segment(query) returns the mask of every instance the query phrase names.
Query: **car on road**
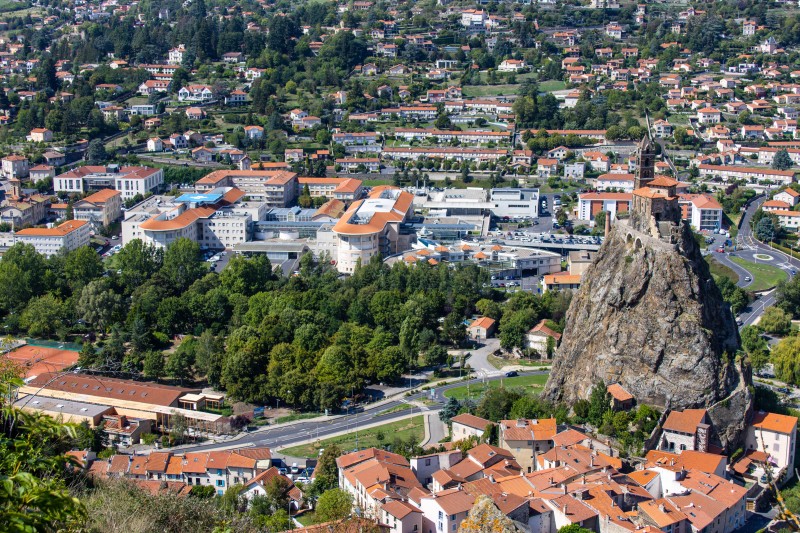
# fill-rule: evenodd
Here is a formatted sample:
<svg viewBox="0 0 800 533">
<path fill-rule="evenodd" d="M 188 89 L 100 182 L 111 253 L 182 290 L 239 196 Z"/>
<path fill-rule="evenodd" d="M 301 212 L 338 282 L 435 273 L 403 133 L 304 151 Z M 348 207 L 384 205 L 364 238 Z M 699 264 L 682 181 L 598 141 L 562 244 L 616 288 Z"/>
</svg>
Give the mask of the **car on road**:
<svg viewBox="0 0 800 533">
<path fill-rule="evenodd" d="M 717 253 L 724 253 L 724 248 L 720 247 L 719 246 L 716 250 Z"/>
<path fill-rule="evenodd" d="M 751 282 L 752 280 L 753 279 L 749 276 L 745 276 L 744 280 L 747 282 Z"/>
<path fill-rule="evenodd" d="M 518 376 L 518 373 L 515 371 L 510 371 L 505 373 L 505 377 L 514 377 Z"/>
</svg>

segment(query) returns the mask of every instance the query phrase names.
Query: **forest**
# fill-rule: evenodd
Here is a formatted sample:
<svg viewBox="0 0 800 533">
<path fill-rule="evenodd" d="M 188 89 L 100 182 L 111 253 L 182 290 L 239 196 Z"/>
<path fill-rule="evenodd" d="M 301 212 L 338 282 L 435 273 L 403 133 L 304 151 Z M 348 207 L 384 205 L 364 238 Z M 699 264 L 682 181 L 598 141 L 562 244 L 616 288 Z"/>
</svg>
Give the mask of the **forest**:
<svg viewBox="0 0 800 533">
<path fill-rule="evenodd" d="M 0 261 L 0 309 L 6 334 L 81 341 L 80 366 L 110 375 L 183 383 L 204 382 L 226 391 L 235 400 L 258 402 L 279 399 L 283 404 L 305 409 L 337 408 L 344 398 L 373 382 L 393 382 L 410 369 L 448 365 L 447 347 L 461 346 L 466 339 L 466 322 L 478 313 L 499 320 L 501 342 L 507 350 L 524 350 L 527 331 L 545 317 L 560 331 L 569 302 L 568 294 L 546 293 L 542 296 L 519 292 L 504 302 L 506 294 L 490 287 L 489 271 L 473 265 L 386 265 L 378 258 L 358 269 L 352 277 L 342 278 L 326 261 L 315 262 L 309 253 L 302 258 L 298 275 L 285 276 L 263 256 L 248 258 L 234 255 L 222 273 L 210 272 L 197 244 L 183 238 L 163 251 L 133 240 L 106 263 L 89 247 L 46 259 L 28 245 L 15 244 Z"/>
</svg>

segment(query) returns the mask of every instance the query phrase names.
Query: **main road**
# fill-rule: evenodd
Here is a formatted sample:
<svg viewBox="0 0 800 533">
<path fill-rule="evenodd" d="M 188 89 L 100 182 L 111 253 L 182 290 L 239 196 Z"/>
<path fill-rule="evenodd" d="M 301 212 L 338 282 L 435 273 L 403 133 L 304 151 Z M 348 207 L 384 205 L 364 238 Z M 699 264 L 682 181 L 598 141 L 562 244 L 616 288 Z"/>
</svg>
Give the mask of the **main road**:
<svg viewBox="0 0 800 533">
<path fill-rule="evenodd" d="M 382 423 L 388 423 L 412 414 L 412 410 L 420 411 L 420 407 L 391 411 L 409 402 L 427 400 L 432 402 L 427 407 L 428 411 L 438 411 L 446 401 L 444 392 L 450 389 L 483 382 L 504 379 L 505 375 L 500 375 L 455 382 L 411 395 L 373 407 L 367 407 L 352 414 L 333 416 L 326 420 L 313 420 L 273 427 L 266 427 L 223 442 L 183 446 L 173 450 L 183 452 L 206 451 L 239 447 L 268 447 L 274 449 L 295 445 L 310 440 L 322 439 L 343 431 L 356 432 L 359 427 Z M 543 371 L 520 372 L 519 375 L 547 374 Z"/>
</svg>

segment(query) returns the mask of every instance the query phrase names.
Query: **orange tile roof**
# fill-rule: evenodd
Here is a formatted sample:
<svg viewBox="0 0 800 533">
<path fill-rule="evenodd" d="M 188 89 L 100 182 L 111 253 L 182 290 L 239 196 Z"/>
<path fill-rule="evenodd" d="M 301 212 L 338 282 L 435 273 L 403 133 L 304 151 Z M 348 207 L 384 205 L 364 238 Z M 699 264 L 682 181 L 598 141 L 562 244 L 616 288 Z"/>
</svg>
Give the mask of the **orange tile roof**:
<svg viewBox="0 0 800 533">
<path fill-rule="evenodd" d="M 529 333 L 542 333 L 557 340 L 561 340 L 561 334 L 553 330 L 546 325 L 548 319 L 542 319 L 539 323 L 530 330 Z"/>
<path fill-rule="evenodd" d="M 495 320 L 488 317 L 480 317 L 472 322 L 468 328 L 481 328 L 488 329 L 495 325 Z"/>
<path fill-rule="evenodd" d="M 353 203 L 332 229 L 336 233 L 348 235 L 359 235 L 377 233 L 384 230 L 387 224 L 404 220 L 407 213 L 411 207 L 413 200 L 413 195 L 401 190 L 394 199 L 384 199 L 393 202 L 391 208 L 385 211 L 374 211 L 367 223 L 360 224 L 351 222 L 365 201 L 361 200 Z M 374 188 L 370 193 L 369 199 L 379 199 L 385 190 L 400 190 L 394 187 L 382 186 Z"/>
<path fill-rule="evenodd" d="M 93 203 L 103 203 L 113 197 L 121 195 L 121 192 L 113 189 L 103 189 L 83 199 L 85 201 Z"/>
<path fill-rule="evenodd" d="M 199 207 L 189 209 L 174 218 L 166 220 L 160 219 L 157 215 L 141 223 L 140 228 L 150 231 L 172 231 L 184 228 L 194 223 L 201 218 L 207 218 L 217 211 L 216 209 L 208 207 Z"/>
<path fill-rule="evenodd" d="M 16 232 L 16 235 L 29 236 L 54 236 L 58 237 L 65 236 L 88 223 L 87 221 L 77 220 L 71 220 L 65 222 L 54 228 L 27 228 Z"/>
<path fill-rule="evenodd" d="M 581 281 L 581 275 L 565 275 L 549 274 L 544 276 L 544 281 L 546 285 L 556 285 L 579 284 Z"/>
<path fill-rule="evenodd" d="M 666 430 L 690 434 L 694 434 L 697 430 L 697 426 L 702 423 L 706 415 L 706 409 L 687 409 L 683 411 L 671 411 L 663 425 L 663 429 Z"/>
<path fill-rule="evenodd" d="M 434 501 L 439 505 L 446 514 L 452 515 L 467 512 L 472 509 L 476 497 L 463 490 L 453 489 L 449 490 L 441 491 L 437 493 Z"/>
<path fill-rule="evenodd" d="M 608 393 L 615 399 L 620 402 L 630 401 L 634 399 L 634 397 L 620 385 L 617 382 L 608 386 L 607 389 Z"/>
<path fill-rule="evenodd" d="M 792 416 L 763 412 L 757 412 L 754 415 L 751 425 L 755 428 L 761 430 L 776 432 L 784 434 L 792 434 L 796 432 L 798 419 Z"/>
<path fill-rule="evenodd" d="M 512 440 L 552 440 L 555 436 L 557 432 L 557 424 L 554 418 L 530 420 L 525 419 L 519 420 L 503 420 L 500 422 L 501 432 L 505 441 Z"/>
</svg>

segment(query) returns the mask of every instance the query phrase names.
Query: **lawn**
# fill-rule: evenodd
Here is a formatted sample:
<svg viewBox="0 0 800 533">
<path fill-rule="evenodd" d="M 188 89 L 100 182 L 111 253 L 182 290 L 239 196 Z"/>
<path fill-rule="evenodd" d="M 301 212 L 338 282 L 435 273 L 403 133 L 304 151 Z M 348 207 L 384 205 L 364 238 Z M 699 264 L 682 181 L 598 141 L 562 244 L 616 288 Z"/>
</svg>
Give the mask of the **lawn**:
<svg viewBox="0 0 800 533">
<path fill-rule="evenodd" d="M 491 355 L 487 357 L 488 362 L 497 369 L 501 369 L 506 366 L 516 365 L 532 367 L 552 366 L 552 361 L 546 360 L 532 359 L 532 360 L 521 358 L 522 359 L 510 358 L 508 359 Z"/>
<path fill-rule="evenodd" d="M 462 87 L 463 96 L 468 97 L 503 96 L 507 96 L 516 95 L 520 86 L 519 84 L 503 84 L 499 85 L 471 85 Z"/>
<path fill-rule="evenodd" d="M 356 449 L 356 433 L 358 437 L 358 448 L 380 447 L 384 444 L 390 444 L 396 437 L 404 441 L 413 436 L 420 441 L 424 438 L 424 416 L 415 416 L 414 417 L 367 429 L 360 429 L 356 432 L 355 426 L 346 434 L 303 445 L 281 449 L 279 453 L 294 457 L 316 458 L 319 454 L 319 450 L 335 444 L 345 451 Z"/>
<path fill-rule="evenodd" d="M 541 92 L 549 92 L 562 90 L 566 88 L 566 83 L 561 80 L 547 80 L 539 84 L 539 88 Z"/>
<path fill-rule="evenodd" d="M 479 398 L 489 388 L 498 388 L 502 385 L 507 388 L 521 388 L 526 391 L 538 394 L 542 389 L 547 380 L 548 375 L 544 374 L 542 375 L 535 375 L 521 376 L 499 380 L 490 381 L 485 384 L 478 384 L 466 385 L 448 390 L 444 392 L 445 397 L 461 400 L 468 398 L 475 399 Z"/>
<path fill-rule="evenodd" d="M 754 263 L 735 256 L 729 258 L 734 262 L 749 271 L 753 278 L 753 282 L 746 288 L 750 291 L 756 292 L 767 290 L 775 286 L 781 281 L 786 279 L 786 273 L 778 267 L 764 263 Z"/>
<path fill-rule="evenodd" d="M 308 511 L 299 515 L 295 515 L 294 518 L 304 526 L 308 526 L 312 525 L 316 523 L 316 517 L 314 511 Z"/>
<path fill-rule="evenodd" d="M 729 278 L 734 284 L 739 282 L 739 276 L 733 269 L 719 262 L 713 257 L 709 255 L 706 258 L 711 274 L 715 276 L 720 276 Z"/>
<path fill-rule="evenodd" d="M 323 413 L 296 413 L 280 417 L 279 417 L 273 422 L 276 424 L 280 424 L 294 421 L 319 417 Z"/>
</svg>

